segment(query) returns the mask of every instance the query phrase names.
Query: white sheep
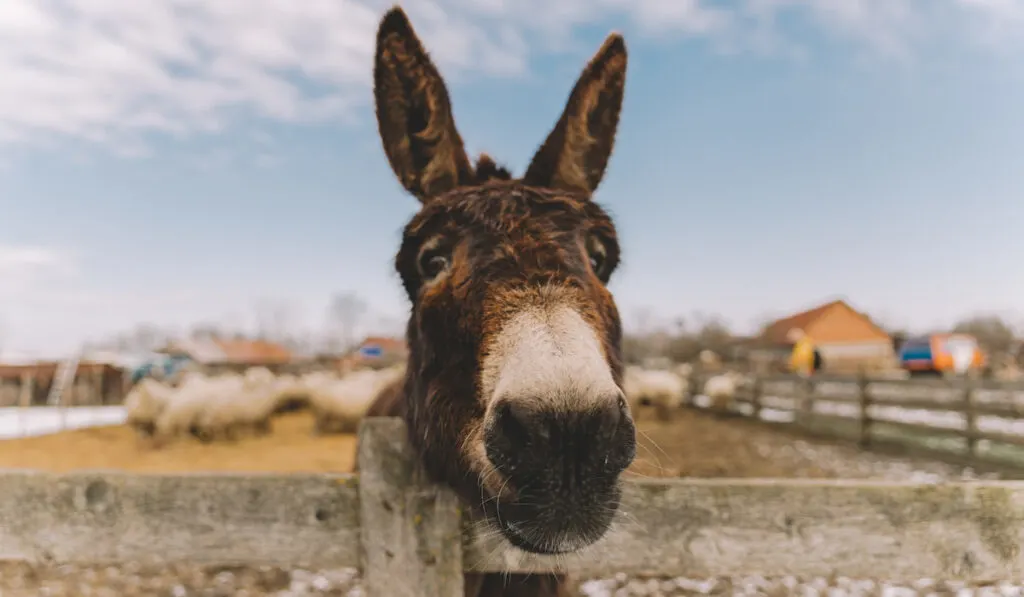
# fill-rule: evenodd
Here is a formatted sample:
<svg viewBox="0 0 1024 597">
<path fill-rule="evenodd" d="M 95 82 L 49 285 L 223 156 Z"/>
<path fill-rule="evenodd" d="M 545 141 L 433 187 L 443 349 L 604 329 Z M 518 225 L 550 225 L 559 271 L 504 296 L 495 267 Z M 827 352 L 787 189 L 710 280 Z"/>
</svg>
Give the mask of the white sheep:
<svg viewBox="0 0 1024 597">
<path fill-rule="evenodd" d="M 180 388 L 174 392 L 168 403 L 156 420 L 154 438 L 158 445 L 163 445 L 176 436 L 186 433 L 197 434 L 199 419 L 210 399 L 209 386 L 191 385 L 187 388 Z"/>
<path fill-rule="evenodd" d="M 208 412 L 215 404 L 219 404 L 225 395 L 239 391 L 244 385 L 244 379 L 241 375 L 230 373 L 209 377 L 197 372 L 190 372 L 184 376 L 172 396 L 167 406 L 156 421 L 156 442 L 161 445 L 178 435 L 188 433 L 202 439 L 208 439 L 221 435 L 221 430 L 214 427 L 206 420 L 209 416 Z"/>
<path fill-rule="evenodd" d="M 316 432 L 321 433 L 354 433 L 363 417 L 380 391 L 390 383 L 404 375 L 406 365 L 402 364 L 379 370 L 365 369 L 355 371 L 340 378 L 329 374 L 323 375 L 311 374 L 303 379 L 309 393 L 310 403 L 316 419 Z"/>
<path fill-rule="evenodd" d="M 275 374 L 265 367 L 254 367 L 246 370 L 243 377 L 246 387 L 251 388 L 263 387 L 274 383 L 276 378 Z"/>
<path fill-rule="evenodd" d="M 734 371 L 729 371 L 712 377 L 705 382 L 704 393 L 710 399 L 712 409 L 721 412 L 729 412 L 732 403 L 739 388 L 748 382 L 748 378 L 740 372 Z"/>
<path fill-rule="evenodd" d="M 674 372 L 682 378 L 687 380 L 693 375 L 694 369 L 693 365 L 690 363 L 680 363 L 673 368 Z"/>
<path fill-rule="evenodd" d="M 278 378 L 266 368 L 259 367 L 248 369 L 243 376 L 229 374 L 201 381 L 198 392 L 207 396 L 207 402 L 198 416 L 196 422 L 198 436 L 206 442 L 221 438 L 231 440 L 237 439 L 240 433 L 251 432 L 258 436 L 271 433 L 271 419 L 283 402 L 293 397 L 300 389 L 294 376 Z"/>
<path fill-rule="evenodd" d="M 708 349 L 703 349 L 699 354 L 699 360 L 704 371 L 713 371 L 721 368 L 721 358 L 715 352 Z"/>
<path fill-rule="evenodd" d="M 147 377 L 139 381 L 131 390 L 126 397 L 124 403 L 126 414 L 126 423 L 137 431 L 140 436 L 149 437 L 154 434 L 157 420 L 170 401 L 174 392 L 173 388 Z"/>
<path fill-rule="evenodd" d="M 201 434 L 207 441 L 220 438 L 231 440 L 237 439 L 240 433 L 250 432 L 258 436 L 269 434 L 271 430 L 271 418 L 275 412 L 279 400 L 282 395 L 279 385 L 275 382 L 258 386 L 247 386 L 225 387 L 213 396 L 199 417 L 198 424 Z"/>
<path fill-rule="evenodd" d="M 309 407 L 309 393 L 307 387 L 299 377 L 290 374 L 286 374 L 278 377 L 275 381 L 277 392 L 275 414 L 295 411 Z"/>
<path fill-rule="evenodd" d="M 204 441 L 219 439 L 234 440 L 243 432 L 252 432 L 257 435 L 270 433 L 272 415 L 298 400 L 312 405 L 317 419 L 317 429 L 324 431 L 336 427 L 348 432 L 354 431 L 380 389 L 404 373 L 404 364 L 379 371 L 363 370 L 342 378 L 331 372 L 317 372 L 298 377 L 291 375 L 276 376 L 264 367 L 249 368 L 244 374 L 229 373 L 209 377 L 197 371 L 189 371 L 175 377 L 173 387 L 149 379 L 139 386 L 130 401 L 135 422 L 149 420 L 151 432 L 158 446 L 177 436 L 189 433 Z"/>
<path fill-rule="evenodd" d="M 641 405 L 650 404 L 655 407 L 658 419 L 667 420 L 671 418 L 671 414 L 683 405 L 686 397 L 687 383 L 682 377 L 672 371 L 656 370 L 646 370 L 632 366 L 627 366 L 624 372 L 623 383 L 623 390 L 631 407 L 634 411 Z"/>
</svg>

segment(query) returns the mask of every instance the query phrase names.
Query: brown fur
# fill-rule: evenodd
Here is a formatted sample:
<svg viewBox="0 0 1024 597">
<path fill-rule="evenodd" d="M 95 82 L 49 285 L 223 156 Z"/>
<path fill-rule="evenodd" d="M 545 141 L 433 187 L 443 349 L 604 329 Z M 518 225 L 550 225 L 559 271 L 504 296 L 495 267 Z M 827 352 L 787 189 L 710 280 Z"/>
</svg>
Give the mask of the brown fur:
<svg viewBox="0 0 1024 597">
<path fill-rule="evenodd" d="M 481 366 L 493 339 L 512 315 L 530 305 L 567 304 L 582 316 L 599 338 L 606 362 L 616 382 L 622 386 L 621 324 L 613 298 L 604 285 L 620 260 L 615 228 L 609 216 L 590 198 L 603 176 L 612 149 L 622 101 L 627 55 L 621 35 L 610 35 L 582 73 L 561 116 L 520 180 L 484 154 L 472 165 L 456 128 L 446 86 L 401 9 L 396 6 L 385 15 L 378 28 L 374 86 L 379 131 L 388 161 L 404 188 L 420 200 L 423 209 L 407 224 L 395 265 L 414 308 L 406 330 L 410 352 L 405 379 L 382 390 L 366 416 L 401 416 L 407 421 L 411 442 L 431 477 L 452 487 L 468 504 L 480 508 L 485 489 L 495 495 L 522 490 L 506 479 L 500 488 L 484 483 L 481 458 L 473 447 L 481 436 L 486 406 L 479 395 Z M 554 597 L 567 594 L 568 582 L 560 575 L 466 574 L 466 597 Z M 423 252 L 434 249 L 448 260 L 444 276 L 427 283 L 422 273 Z M 596 272 L 591 263 L 590 242 L 600 243 L 604 263 Z M 635 449 L 631 418 L 628 438 L 621 439 L 623 454 Z"/>
</svg>

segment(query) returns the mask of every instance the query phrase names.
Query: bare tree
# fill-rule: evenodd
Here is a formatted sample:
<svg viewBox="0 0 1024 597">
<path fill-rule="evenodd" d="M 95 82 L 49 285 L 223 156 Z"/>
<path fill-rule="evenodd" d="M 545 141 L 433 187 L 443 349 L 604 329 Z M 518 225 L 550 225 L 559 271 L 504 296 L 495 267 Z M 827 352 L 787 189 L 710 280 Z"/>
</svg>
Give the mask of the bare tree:
<svg viewBox="0 0 1024 597">
<path fill-rule="evenodd" d="M 290 335 L 294 330 L 295 313 L 293 307 L 286 300 L 276 300 L 264 299 L 256 303 L 257 336 L 261 339 L 278 342 L 289 342 Z"/>
<path fill-rule="evenodd" d="M 697 358 L 701 350 L 709 349 L 723 356 L 733 344 L 734 337 L 726 323 L 719 316 L 700 314 L 694 314 L 693 319 L 698 322 L 695 331 L 690 331 L 683 325 L 677 322 L 677 331 L 668 342 L 665 351 L 666 355 L 675 361 L 684 362 L 691 361 Z"/>
<path fill-rule="evenodd" d="M 717 316 L 710 316 L 705 318 L 700 328 L 696 334 L 696 340 L 701 349 L 708 349 L 722 355 L 731 347 L 734 340 L 734 337 L 727 324 L 723 319 Z"/>
<path fill-rule="evenodd" d="M 209 323 L 198 323 L 191 328 L 189 335 L 191 338 L 204 340 L 209 339 L 224 338 L 231 337 L 228 333 L 215 324 Z"/>
<path fill-rule="evenodd" d="M 354 292 L 344 292 L 336 295 L 332 298 L 328 310 L 328 316 L 329 326 L 332 330 L 332 349 L 349 350 L 354 343 L 354 335 L 356 327 L 368 308 L 367 303 Z"/>
<path fill-rule="evenodd" d="M 173 335 L 167 330 L 150 323 L 139 323 L 132 330 L 115 334 L 106 340 L 93 343 L 93 346 L 100 347 L 100 346 L 118 351 L 129 352 L 150 352 L 158 349 L 166 345 Z"/>
<path fill-rule="evenodd" d="M 970 334 L 976 338 L 981 346 L 987 351 L 993 353 L 1010 353 L 1015 347 L 1015 334 L 1013 328 L 998 315 L 980 315 L 960 321 L 953 328 L 954 332 Z"/>
</svg>

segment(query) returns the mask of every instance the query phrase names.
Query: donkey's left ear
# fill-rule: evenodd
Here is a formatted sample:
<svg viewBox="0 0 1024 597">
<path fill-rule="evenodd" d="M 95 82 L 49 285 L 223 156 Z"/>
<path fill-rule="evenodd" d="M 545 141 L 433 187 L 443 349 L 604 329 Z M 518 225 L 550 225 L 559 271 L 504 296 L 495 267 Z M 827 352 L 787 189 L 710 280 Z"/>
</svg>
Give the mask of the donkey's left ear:
<svg viewBox="0 0 1024 597">
<path fill-rule="evenodd" d="M 608 36 L 603 44 L 587 65 L 575 85 L 560 118 L 541 147 L 534 156 L 523 178 L 528 185 L 578 192 L 590 196 L 600 184 L 613 148 L 623 99 L 627 60 L 627 54 L 623 36 L 614 32 Z"/>
<path fill-rule="evenodd" d="M 374 67 L 374 94 L 379 132 L 388 161 L 401 184 L 422 202 L 426 203 L 441 194 L 466 183 L 472 179 L 473 171 L 454 121 L 448 91 L 441 75 L 426 51 L 403 10 L 396 6 L 386 13 L 378 27 Z"/>
</svg>

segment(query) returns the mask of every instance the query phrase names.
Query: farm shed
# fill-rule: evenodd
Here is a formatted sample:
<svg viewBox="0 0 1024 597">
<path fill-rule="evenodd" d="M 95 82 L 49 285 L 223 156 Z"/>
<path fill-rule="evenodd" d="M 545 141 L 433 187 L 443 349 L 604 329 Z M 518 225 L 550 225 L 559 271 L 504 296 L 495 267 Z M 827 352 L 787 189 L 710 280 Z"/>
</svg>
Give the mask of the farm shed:
<svg viewBox="0 0 1024 597">
<path fill-rule="evenodd" d="M 404 339 L 378 336 L 368 336 L 354 349 L 339 360 L 339 367 L 343 369 L 351 367 L 356 368 L 366 366 L 372 367 L 387 366 L 404 361 L 408 355 L 408 348 Z"/>
<path fill-rule="evenodd" d="M 44 405 L 58 368 L 59 362 L 52 360 L 40 360 L 35 362 L 0 363 L 0 407 Z M 124 395 L 124 369 L 103 360 L 86 359 L 79 362 L 73 384 L 65 393 L 62 400 L 64 405 L 75 406 L 93 406 L 121 403 Z"/>
<path fill-rule="evenodd" d="M 793 346 L 788 336 L 791 330 L 802 329 L 813 341 L 822 355 L 825 371 L 855 371 L 861 368 L 879 369 L 893 366 L 895 357 L 891 337 L 864 313 L 856 310 L 844 300 L 838 299 L 769 323 L 764 328 L 760 334 L 748 343 L 748 356 L 753 361 L 774 361 L 787 359 Z"/>
<path fill-rule="evenodd" d="M 156 352 L 168 355 L 186 357 L 210 372 L 223 371 L 241 371 L 251 367 L 265 367 L 275 372 L 285 370 L 292 364 L 293 356 L 290 350 L 282 345 L 263 340 L 228 339 L 220 338 L 205 338 L 201 339 L 188 339 L 173 341 Z"/>
</svg>

